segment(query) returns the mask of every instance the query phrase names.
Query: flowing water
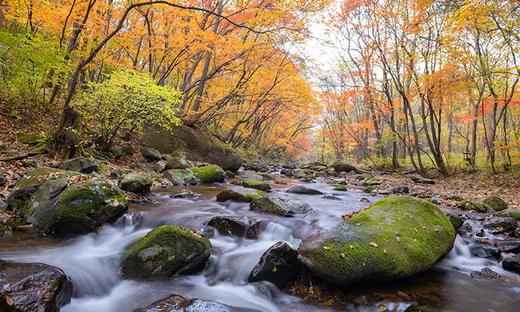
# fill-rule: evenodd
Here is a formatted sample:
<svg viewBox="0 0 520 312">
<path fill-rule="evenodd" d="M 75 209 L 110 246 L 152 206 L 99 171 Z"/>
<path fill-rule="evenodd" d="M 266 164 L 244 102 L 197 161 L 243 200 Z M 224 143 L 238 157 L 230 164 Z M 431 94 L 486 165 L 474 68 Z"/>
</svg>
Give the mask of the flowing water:
<svg viewBox="0 0 520 312">
<path fill-rule="evenodd" d="M 406 311 L 414 302 L 419 311 L 516 311 L 520 303 L 520 276 L 503 271 L 496 262 L 472 256 L 466 244 L 459 236 L 451 253 L 433 269 L 416 277 L 383 285 L 350 287 L 335 292 L 340 294 L 334 304 L 310 304 L 297 297 L 282 292 L 270 283 L 246 283 L 249 273 L 265 250 L 278 241 L 285 241 L 295 248 L 308 236 L 316 232 L 330 227 L 339 222 L 342 215 L 361 209 L 371 204 L 360 200 L 368 195 L 356 190 L 345 192 L 334 192 L 331 186 L 324 183 L 305 183 L 305 185 L 336 195 L 337 199 L 325 199 L 320 196 L 289 194 L 282 192 L 296 181 L 286 180 L 289 185 L 278 185 L 274 192 L 309 203 L 316 211 L 304 217 L 285 218 L 251 212 L 245 203 L 217 203 L 214 195 L 230 185 L 189 187 L 184 189 L 198 193 L 200 197 L 193 200 L 170 197 L 183 189 L 174 189 L 154 194 L 155 204 L 132 205 L 126 215 L 112 225 L 103 226 L 98 232 L 67 240 L 44 238 L 29 230 L 5 239 L 0 243 L 0 258 L 26 262 L 41 262 L 59 267 L 70 276 L 74 284 L 74 295 L 71 303 L 63 308 L 63 312 L 104 312 L 131 311 L 172 294 L 214 301 L 249 311 L 383 311 L 383 306 L 389 311 Z M 248 216 L 264 221 L 260 236 L 258 240 L 239 239 L 215 234 L 211 239 L 213 249 L 209 264 L 202 273 L 158 282 L 143 282 L 120 279 L 118 267 L 122 253 L 128 245 L 160 224 L 175 224 L 207 230 L 204 225 L 215 215 L 233 215 Z M 486 266 L 501 274 L 501 278 L 496 280 L 472 280 L 469 275 L 470 271 L 479 270 Z M 376 201 L 378 197 L 368 197 L 371 202 Z"/>
</svg>

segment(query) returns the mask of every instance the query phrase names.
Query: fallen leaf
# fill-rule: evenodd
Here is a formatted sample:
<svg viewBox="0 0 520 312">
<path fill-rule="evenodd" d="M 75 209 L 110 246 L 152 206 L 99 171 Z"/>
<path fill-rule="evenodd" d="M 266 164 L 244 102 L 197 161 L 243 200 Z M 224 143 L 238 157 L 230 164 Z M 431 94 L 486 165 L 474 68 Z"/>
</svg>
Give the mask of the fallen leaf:
<svg viewBox="0 0 520 312">
<path fill-rule="evenodd" d="M 331 248 L 327 246 L 322 247 L 326 250 L 330 250 Z"/>
<path fill-rule="evenodd" d="M 347 257 L 345 256 L 347 255 L 343 252 L 339 254 L 341 255 L 340 256 L 343 258 Z"/>
<path fill-rule="evenodd" d="M 378 245 L 374 242 L 369 242 L 369 245 L 373 247 L 378 247 Z"/>
</svg>

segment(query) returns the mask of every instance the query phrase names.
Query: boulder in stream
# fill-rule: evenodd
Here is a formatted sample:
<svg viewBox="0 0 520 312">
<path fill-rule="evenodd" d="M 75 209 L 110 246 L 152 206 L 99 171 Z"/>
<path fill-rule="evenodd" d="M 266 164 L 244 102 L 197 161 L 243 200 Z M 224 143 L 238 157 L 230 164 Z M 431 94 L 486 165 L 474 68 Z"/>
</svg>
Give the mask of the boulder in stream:
<svg viewBox="0 0 520 312">
<path fill-rule="evenodd" d="M 256 239 L 258 238 L 260 223 L 254 219 L 243 216 L 214 216 L 206 225 L 213 227 L 218 230 L 220 234 L 224 235 L 237 237 L 239 238 Z"/>
<path fill-rule="evenodd" d="M 187 185 L 194 185 L 198 183 L 199 181 L 192 171 L 193 170 L 187 169 L 171 169 L 163 172 L 163 177 L 170 181 L 174 185 L 178 186 Z"/>
<path fill-rule="evenodd" d="M 309 204 L 274 195 L 269 195 L 256 198 L 250 203 L 250 210 L 258 212 L 267 213 L 287 217 L 292 217 L 296 215 L 303 215 L 308 213 L 313 210 Z"/>
<path fill-rule="evenodd" d="M 244 188 L 234 188 L 232 189 L 228 189 L 224 190 L 217 194 L 216 198 L 218 202 L 224 202 L 228 200 L 238 202 L 250 202 L 254 199 L 258 197 L 265 196 L 265 192 L 258 190 L 251 190 Z"/>
<path fill-rule="evenodd" d="M 395 196 L 380 200 L 368 208 L 355 214 L 326 233 L 308 239 L 299 250 L 300 260 L 317 276 L 333 284 L 342 285 L 358 282 L 375 281 L 382 281 L 411 276 L 429 269 L 449 252 L 453 245 L 456 234 L 453 226 L 440 208 L 427 201 L 405 196 Z"/>
<path fill-rule="evenodd" d="M 121 267 L 122 275 L 128 278 L 143 279 L 150 279 L 167 278 L 174 275 L 192 274 L 201 271 L 204 267 L 209 259 L 212 246 L 209 240 L 200 234 L 187 228 L 174 225 L 164 225 L 156 228 L 148 233 L 142 238 L 133 243 L 127 250 L 123 256 Z"/>
<path fill-rule="evenodd" d="M 293 186 L 286 191 L 289 193 L 301 194 L 310 195 L 320 195 L 324 193 L 320 191 L 303 185 L 295 185 Z"/>
<path fill-rule="evenodd" d="M 467 200 L 460 202 L 458 205 L 459 208 L 465 210 L 471 210 L 483 213 L 488 211 L 491 208 L 486 204 L 481 202 L 475 201 L 470 201 Z"/>
<path fill-rule="evenodd" d="M 248 310 L 231 307 L 219 303 L 193 298 L 195 299 L 188 299 L 183 297 L 179 295 L 172 295 L 166 298 L 165 298 L 153 303 L 146 307 L 134 310 L 134 312 L 237 312 L 248 311 Z"/>
<path fill-rule="evenodd" d="M 283 288 L 288 283 L 294 280 L 298 275 L 301 268 L 301 264 L 298 259 L 298 252 L 286 243 L 281 241 L 273 245 L 262 255 L 258 264 L 253 269 L 248 278 L 248 282 L 264 281 L 268 281 L 274 284 L 279 288 Z"/>
<path fill-rule="evenodd" d="M 332 166 L 337 173 L 344 172 L 350 172 L 361 173 L 363 172 L 356 167 L 346 162 L 341 160 L 336 160 L 332 165 Z"/>
<path fill-rule="evenodd" d="M 139 194 L 144 194 L 149 193 L 153 182 L 153 180 L 151 176 L 145 173 L 137 172 L 134 171 L 124 175 L 119 181 L 119 187 L 123 190 L 134 193 Z"/>
<path fill-rule="evenodd" d="M 501 198 L 497 196 L 491 196 L 489 197 L 488 197 L 483 200 L 483 204 L 485 204 L 491 208 L 496 211 L 502 211 L 507 209 L 508 208 L 508 204 Z"/>
<path fill-rule="evenodd" d="M 19 263 L 0 260 L 0 311 L 35 312 L 57 312 L 63 306 L 70 302 L 73 290 L 73 286 L 71 280 L 67 277 L 63 271 L 55 267 L 39 263 Z"/>
<path fill-rule="evenodd" d="M 197 178 L 203 183 L 207 183 L 224 182 L 226 175 L 224 170 L 220 167 L 216 165 L 208 165 L 200 167 L 195 167 L 191 168 L 191 169 L 195 176 Z"/>
<path fill-rule="evenodd" d="M 502 256 L 502 267 L 506 270 L 514 272 L 520 274 L 520 255 L 516 254 L 507 254 Z"/>
<path fill-rule="evenodd" d="M 243 180 L 242 185 L 243 187 L 256 189 L 259 190 L 266 192 L 270 191 L 271 190 L 271 186 L 269 183 L 262 181 L 254 179 L 247 178 Z"/>
<path fill-rule="evenodd" d="M 166 170 L 173 169 L 186 169 L 190 167 L 190 164 L 186 158 L 186 157 L 185 153 L 181 152 L 174 152 L 168 157 L 168 161 L 166 163 L 165 168 Z"/>
</svg>

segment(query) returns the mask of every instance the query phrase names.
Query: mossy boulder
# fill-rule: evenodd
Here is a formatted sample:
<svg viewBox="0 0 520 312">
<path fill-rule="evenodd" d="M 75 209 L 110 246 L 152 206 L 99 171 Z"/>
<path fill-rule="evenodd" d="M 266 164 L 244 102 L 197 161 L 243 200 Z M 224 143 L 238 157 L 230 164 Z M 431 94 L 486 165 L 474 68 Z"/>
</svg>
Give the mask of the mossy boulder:
<svg viewBox="0 0 520 312">
<path fill-rule="evenodd" d="M 153 182 L 153 178 L 149 175 L 145 173 L 138 172 L 134 172 L 136 171 L 125 174 L 119 181 L 119 187 L 123 190 L 134 193 L 139 194 L 144 194 L 149 193 Z"/>
<path fill-rule="evenodd" d="M 342 160 L 336 160 L 332 165 L 336 173 L 345 172 L 349 172 L 362 173 L 362 171 L 358 169 L 358 168 L 347 162 Z"/>
<path fill-rule="evenodd" d="M 510 217 L 514 219 L 519 222 L 520 222 L 520 209 L 510 208 L 507 209 L 499 212 L 498 211 L 497 215 L 506 217 Z"/>
<path fill-rule="evenodd" d="M 236 188 L 224 190 L 217 194 L 216 198 L 218 202 L 232 201 L 239 202 L 250 202 L 254 199 L 258 197 L 265 196 L 265 192 L 258 190 L 248 190 L 250 189 L 236 187 Z"/>
<path fill-rule="evenodd" d="M 180 185 L 178 186 L 187 185 L 194 185 L 198 183 L 199 181 L 195 175 L 194 174 L 192 170 L 188 169 L 171 169 L 163 172 L 163 177 L 170 181 L 174 185 Z"/>
<path fill-rule="evenodd" d="M 172 169 L 186 169 L 190 167 L 190 164 L 186 157 L 186 155 L 182 152 L 173 152 L 169 157 L 166 163 L 165 169 L 167 170 Z"/>
<path fill-rule="evenodd" d="M 242 183 L 242 186 L 247 188 L 251 188 L 267 192 L 271 190 L 271 186 L 269 183 L 262 181 L 254 179 L 244 179 Z"/>
<path fill-rule="evenodd" d="M 317 276 L 333 284 L 342 285 L 358 282 L 377 281 L 383 281 L 407 277 L 429 269 L 449 252 L 452 248 L 456 233 L 450 221 L 439 207 L 427 201 L 405 196 L 397 196 L 383 199 L 338 225 L 328 232 L 307 240 L 299 250 L 300 260 Z"/>
<path fill-rule="evenodd" d="M 164 225 L 156 228 L 148 233 L 142 238 L 133 243 L 127 250 L 123 256 L 121 267 L 121 271 L 124 277 L 139 279 L 150 279 L 167 278 L 174 275 L 190 274 L 195 273 L 203 269 L 209 258 L 212 246 L 209 240 L 198 233 L 186 228 L 174 225 Z"/>
<path fill-rule="evenodd" d="M 466 200 L 461 202 L 458 204 L 458 207 L 464 210 L 472 210 L 483 213 L 487 212 L 490 208 L 487 204 L 481 202 L 475 201 L 470 201 Z"/>
<path fill-rule="evenodd" d="M 195 167 L 191 168 L 191 169 L 195 176 L 197 178 L 203 183 L 205 183 L 224 182 L 225 178 L 226 175 L 224 170 L 220 167 L 216 165 L 208 165 L 200 167 Z"/>
<path fill-rule="evenodd" d="M 337 185 L 332 188 L 336 191 L 339 191 L 344 192 L 348 191 L 348 189 L 346 185 Z"/>
<path fill-rule="evenodd" d="M 250 204 L 250 210 L 253 211 L 272 214 L 275 215 L 287 217 L 292 217 L 296 215 L 303 215 L 313 211 L 309 204 L 286 198 L 278 196 L 271 195 L 267 195 L 253 199 Z"/>
<path fill-rule="evenodd" d="M 64 189 L 68 184 L 69 179 L 75 179 L 73 178 L 82 175 L 76 172 L 46 167 L 40 167 L 30 172 L 17 182 L 13 188 L 7 200 L 8 208 L 18 214 L 23 216 L 27 211 L 28 202 L 33 194 L 37 192 L 45 183 L 47 188 L 53 188 L 56 195 Z"/>
<path fill-rule="evenodd" d="M 493 210 L 498 211 L 502 211 L 507 209 L 508 208 L 508 204 L 501 198 L 497 196 L 492 196 L 488 197 L 483 200 L 483 204 L 485 204 L 493 209 Z"/>
<path fill-rule="evenodd" d="M 306 186 L 300 185 L 295 185 L 293 186 L 286 191 L 289 193 L 301 194 L 310 195 L 321 195 L 324 193 L 320 191 Z"/>
<path fill-rule="evenodd" d="M 42 233 L 48 235 L 63 236 L 81 234 L 91 232 L 104 223 L 115 220 L 127 210 L 127 200 L 118 187 L 108 181 L 100 179 L 89 179 L 76 182 L 72 181 L 70 185 L 63 184 L 63 180 L 53 180 L 45 182 L 38 191 L 33 194 L 28 202 L 24 218 Z"/>
<path fill-rule="evenodd" d="M 98 166 L 97 162 L 93 159 L 84 157 L 78 157 L 67 160 L 60 164 L 59 168 L 63 170 L 75 171 L 78 172 L 88 174 L 98 170 Z"/>
<path fill-rule="evenodd" d="M 144 159 L 149 162 L 154 162 L 158 161 L 162 159 L 162 154 L 157 149 L 149 147 L 144 147 L 141 149 L 141 153 Z"/>
</svg>

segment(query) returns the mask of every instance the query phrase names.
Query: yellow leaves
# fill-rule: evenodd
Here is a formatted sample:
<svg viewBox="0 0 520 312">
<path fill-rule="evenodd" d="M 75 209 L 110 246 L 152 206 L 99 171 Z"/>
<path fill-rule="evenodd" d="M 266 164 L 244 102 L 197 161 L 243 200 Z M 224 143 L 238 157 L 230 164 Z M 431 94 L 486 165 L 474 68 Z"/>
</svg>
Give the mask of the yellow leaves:
<svg viewBox="0 0 520 312">
<path fill-rule="evenodd" d="M 369 245 L 373 247 L 378 247 L 378 245 L 374 242 L 369 242 Z"/>
</svg>

